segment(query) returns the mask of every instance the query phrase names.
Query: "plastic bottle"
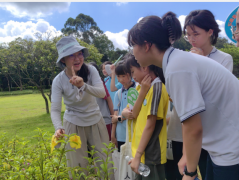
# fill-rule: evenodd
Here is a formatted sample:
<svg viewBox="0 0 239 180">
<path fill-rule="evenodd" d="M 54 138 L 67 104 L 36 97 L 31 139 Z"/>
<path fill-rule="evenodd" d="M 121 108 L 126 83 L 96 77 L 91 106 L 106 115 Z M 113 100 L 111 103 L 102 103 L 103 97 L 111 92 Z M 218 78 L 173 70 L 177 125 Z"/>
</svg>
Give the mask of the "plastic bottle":
<svg viewBox="0 0 239 180">
<path fill-rule="evenodd" d="M 150 170 L 148 166 L 142 163 L 140 163 L 139 166 L 138 170 L 139 174 L 145 177 L 146 177 L 150 174 Z M 134 159 L 128 156 L 127 156 L 124 158 L 128 161 L 131 161 L 129 160 Z"/>
</svg>

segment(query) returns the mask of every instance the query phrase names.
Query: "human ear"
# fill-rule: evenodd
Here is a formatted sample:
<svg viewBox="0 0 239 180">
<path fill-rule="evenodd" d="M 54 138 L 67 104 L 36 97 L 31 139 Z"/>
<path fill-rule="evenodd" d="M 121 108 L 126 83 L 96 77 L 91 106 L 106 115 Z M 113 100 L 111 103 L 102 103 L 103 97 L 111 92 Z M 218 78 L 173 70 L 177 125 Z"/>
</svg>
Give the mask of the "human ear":
<svg viewBox="0 0 239 180">
<path fill-rule="evenodd" d="M 144 72 L 147 72 L 148 70 L 148 66 L 144 67 L 141 67 Z"/>
<path fill-rule="evenodd" d="M 60 61 L 63 63 L 65 63 L 65 59 L 63 57 Z"/>
<path fill-rule="evenodd" d="M 146 53 L 147 52 L 148 52 L 150 48 L 150 44 L 146 41 L 144 41 L 145 43 L 144 48 Z"/>
<path fill-rule="evenodd" d="M 210 36 L 214 35 L 213 34 L 213 30 L 212 29 L 208 29 L 210 30 L 208 31 Z"/>
</svg>

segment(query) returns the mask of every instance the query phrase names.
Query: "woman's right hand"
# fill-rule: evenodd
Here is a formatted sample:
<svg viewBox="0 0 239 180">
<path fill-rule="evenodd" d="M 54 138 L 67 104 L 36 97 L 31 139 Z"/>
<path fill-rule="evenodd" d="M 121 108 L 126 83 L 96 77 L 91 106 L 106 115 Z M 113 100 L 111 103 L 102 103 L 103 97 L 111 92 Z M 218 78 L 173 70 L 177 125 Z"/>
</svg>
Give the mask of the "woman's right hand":
<svg viewBox="0 0 239 180">
<path fill-rule="evenodd" d="M 65 130 L 63 129 L 59 129 L 55 132 L 55 136 L 57 140 L 62 137 L 63 137 L 63 134 L 65 134 Z"/>
</svg>

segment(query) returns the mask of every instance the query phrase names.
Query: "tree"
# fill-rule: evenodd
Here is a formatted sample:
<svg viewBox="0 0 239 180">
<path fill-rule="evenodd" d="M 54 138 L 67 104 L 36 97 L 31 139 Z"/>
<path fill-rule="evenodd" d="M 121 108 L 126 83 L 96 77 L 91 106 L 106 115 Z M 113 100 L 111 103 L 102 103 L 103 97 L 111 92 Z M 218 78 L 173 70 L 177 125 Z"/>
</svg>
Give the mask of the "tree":
<svg viewBox="0 0 239 180">
<path fill-rule="evenodd" d="M 100 53 L 104 55 L 101 60 L 101 62 L 104 62 L 109 60 L 109 55 L 110 51 L 114 51 L 114 47 L 113 42 L 109 40 L 107 36 L 105 34 L 101 34 L 103 35 L 96 36 L 93 41 L 93 43 Z"/>
<path fill-rule="evenodd" d="M 79 38 L 85 42 L 89 44 L 91 44 L 92 40 L 94 40 L 94 38 L 100 34 L 103 34 L 103 31 L 101 31 L 94 19 L 87 15 L 80 13 L 75 19 L 70 17 L 66 22 L 64 25 L 64 28 L 62 28 L 61 32 L 67 35 L 71 35 L 71 34 Z"/>
<path fill-rule="evenodd" d="M 225 47 L 225 45 L 233 45 L 233 44 L 228 42 L 228 39 L 227 39 L 223 37 L 218 37 L 217 42 L 215 45 L 216 48 L 220 49 Z"/>
<path fill-rule="evenodd" d="M 121 54 L 122 55 L 123 53 L 123 56 L 127 53 L 129 52 L 126 50 L 122 50 L 118 48 L 117 47 L 115 51 L 110 51 L 109 54 L 109 59 L 112 63 L 113 62 L 119 58 Z"/>
<path fill-rule="evenodd" d="M 173 45 L 173 47 L 180 49 L 184 51 L 189 51 L 191 48 L 192 47 L 189 42 L 188 42 L 184 39 L 184 35 L 182 35 L 180 39 L 176 41 L 175 42 Z"/>
<path fill-rule="evenodd" d="M 6 75 L 5 76 L 8 81 L 8 86 L 10 90 L 10 81 L 9 76 L 12 75 L 13 80 L 16 81 L 20 76 L 24 79 L 29 83 L 35 85 L 40 92 L 45 102 L 46 108 L 46 112 L 49 113 L 49 104 L 48 100 L 47 95 L 49 96 L 49 100 L 51 101 L 51 90 L 49 94 L 47 94 L 44 91 L 46 81 L 51 88 L 52 81 L 57 74 L 62 70 L 56 66 L 56 62 L 58 55 L 56 47 L 56 42 L 62 37 L 50 38 L 46 38 L 47 40 L 41 37 L 39 37 L 38 41 L 29 40 L 20 38 L 15 41 L 10 42 L 6 47 L 0 50 L 0 62 L 1 74 Z M 95 47 L 77 39 L 81 45 L 87 47 L 89 51 L 90 56 L 85 61 L 95 61 L 98 65 L 101 63 L 100 61 L 103 55 L 99 53 Z M 17 67 L 20 73 L 17 73 L 16 68 Z M 15 70 L 15 74 L 11 74 L 8 72 L 14 72 Z M 18 66 L 14 67 L 15 64 L 18 64 Z M 16 52 L 12 52 L 13 49 Z M 2 61 L 5 60 L 5 62 Z"/>
<path fill-rule="evenodd" d="M 239 48 L 234 45 L 227 44 L 223 46 L 225 47 L 218 50 L 220 50 L 231 55 L 233 58 L 233 74 L 237 77 L 239 77 Z"/>
</svg>

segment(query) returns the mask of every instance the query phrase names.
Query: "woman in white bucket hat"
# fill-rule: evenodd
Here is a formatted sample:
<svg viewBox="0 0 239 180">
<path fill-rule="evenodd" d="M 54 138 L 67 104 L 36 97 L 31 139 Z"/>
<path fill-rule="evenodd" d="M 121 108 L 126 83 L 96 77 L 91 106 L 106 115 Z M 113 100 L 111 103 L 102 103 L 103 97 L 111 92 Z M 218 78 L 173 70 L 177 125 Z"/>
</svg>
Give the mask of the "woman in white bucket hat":
<svg viewBox="0 0 239 180">
<path fill-rule="evenodd" d="M 58 52 L 57 66 L 63 70 L 53 79 L 52 87 L 51 118 L 55 128 L 55 135 L 58 139 L 63 133 L 70 134 L 75 133 L 81 137 L 81 148 L 74 151 L 69 151 L 66 153 L 67 163 L 68 167 L 74 167 L 78 166 L 85 167 L 88 165 L 88 161 L 84 157 L 88 156 L 87 150 L 92 148 L 90 147 L 95 144 L 95 150 L 99 152 L 94 155 L 104 160 L 107 156 L 102 152 L 101 148 L 105 147 L 102 143 L 109 144 L 109 138 L 103 117 L 102 116 L 98 105 L 96 101 L 95 97 L 104 98 L 106 93 L 98 72 L 92 65 L 88 65 L 84 63 L 84 58 L 89 57 L 88 49 L 80 45 L 73 36 L 67 36 L 60 39 L 56 44 Z M 61 111 L 62 97 L 63 97 L 66 108 L 63 119 L 63 127 L 61 121 Z M 67 149 L 71 149 L 71 147 L 67 145 Z M 114 180 L 114 177 L 109 178 Z"/>
</svg>

